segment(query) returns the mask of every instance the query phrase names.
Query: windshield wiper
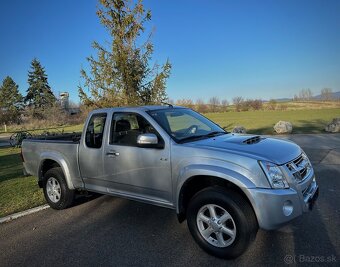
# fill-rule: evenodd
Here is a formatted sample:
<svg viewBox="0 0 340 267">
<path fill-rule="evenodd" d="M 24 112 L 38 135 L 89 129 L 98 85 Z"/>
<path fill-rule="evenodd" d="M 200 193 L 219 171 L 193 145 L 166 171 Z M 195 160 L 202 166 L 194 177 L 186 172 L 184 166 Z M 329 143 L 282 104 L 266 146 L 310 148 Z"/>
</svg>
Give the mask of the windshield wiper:
<svg viewBox="0 0 340 267">
<path fill-rule="evenodd" d="M 205 135 L 192 135 L 194 136 L 190 136 L 180 139 L 179 142 L 181 143 L 187 141 L 188 141 L 204 138 L 208 136 Z"/>
<path fill-rule="evenodd" d="M 226 132 L 218 131 L 215 131 L 211 132 L 203 136 L 211 137 L 219 135 L 226 134 Z"/>
<path fill-rule="evenodd" d="M 181 143 L 186 141 L 190 141 L 199 139 L 213 137 L 219 135 L 226 134 L 226 132 L 218 131 L 214 131 L 207 134 L 201 135 L 196 135 L 190 136 L 183 138 L 180 140 L 178 141 Z"/>
</svg>

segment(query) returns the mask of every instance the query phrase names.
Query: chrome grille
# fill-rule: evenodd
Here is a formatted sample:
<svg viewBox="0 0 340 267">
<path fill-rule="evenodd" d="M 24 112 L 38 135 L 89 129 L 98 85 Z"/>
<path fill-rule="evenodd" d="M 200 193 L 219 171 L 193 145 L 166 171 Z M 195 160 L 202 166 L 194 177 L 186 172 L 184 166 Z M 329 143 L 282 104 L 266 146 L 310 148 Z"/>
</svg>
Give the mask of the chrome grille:
<svg viewBox="0 0 340 267">
<path fill-rule="evenodd" d="M 287 164 L 286 165 L 288 169 L 292 174 L 295 179 L 298 183 L 303 181 L 306 177 L 307 178 L 311 170 L 311 166 L 309 161 L 306 155 L 302 154 L 300 156 Z"/>
<path fill-rule="evenodd" d="M 295 160 L 292 162 L 296 165 L 299 165 L 303 160 L 303 158 L 301 154 L 300 157 L 299 157 Z"/>
<path fill-rule="evenodd" d="M 313 185 L 313 183 L 311 183 L 308 187 L 303 190 L 302 193 L 304 197 L 309 193 Z"/>
</svg>

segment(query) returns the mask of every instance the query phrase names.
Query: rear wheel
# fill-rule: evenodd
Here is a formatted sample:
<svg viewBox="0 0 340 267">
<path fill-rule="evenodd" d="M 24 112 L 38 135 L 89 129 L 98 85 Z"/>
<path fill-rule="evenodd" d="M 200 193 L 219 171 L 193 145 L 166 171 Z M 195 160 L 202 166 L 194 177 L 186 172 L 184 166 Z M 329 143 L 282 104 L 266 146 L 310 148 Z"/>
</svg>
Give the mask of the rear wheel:
<svg viewBox="0 0 340 267">
<path fill-rule="evenodd" d="M 251 207 L 245 199 L 240 195 L 230 190 L 219 187 L 210 187 L 195 194 L 189 203 L 187 211 L 187 221 L 190 232 L 200 247 L 212 255 L 223 258 L 235 258 L 242 254 L 247 248 L 251 242 L 255 239 L 258 228 L 256 217 Z"/>
<path fill-rule="evenodd" d="M 75 193 L 74 190 L 70 190 L 67 185 L 62 169 L 58 166 L 47 171 L 45 175 L 44 174 L 43 187 L 44 195 L 47 202 L 53 209 L 61 210 L 66 208 L 72 205 L 74 198 Z"/>
</svg>

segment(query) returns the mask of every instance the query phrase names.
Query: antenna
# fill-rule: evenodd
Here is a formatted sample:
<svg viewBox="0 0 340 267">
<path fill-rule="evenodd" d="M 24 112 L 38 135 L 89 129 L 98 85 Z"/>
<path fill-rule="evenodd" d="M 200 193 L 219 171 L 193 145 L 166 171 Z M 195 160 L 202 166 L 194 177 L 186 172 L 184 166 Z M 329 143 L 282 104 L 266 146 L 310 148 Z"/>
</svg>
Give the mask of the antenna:
<svg viewBox="0 0 340 267">
<path fill-rule="evenodd" d="M 165 102 L 161 102 L 161 104 L 166 105 L 171 108 L 173 108 L 173 105 L 169 103 Z"/>
</svg>

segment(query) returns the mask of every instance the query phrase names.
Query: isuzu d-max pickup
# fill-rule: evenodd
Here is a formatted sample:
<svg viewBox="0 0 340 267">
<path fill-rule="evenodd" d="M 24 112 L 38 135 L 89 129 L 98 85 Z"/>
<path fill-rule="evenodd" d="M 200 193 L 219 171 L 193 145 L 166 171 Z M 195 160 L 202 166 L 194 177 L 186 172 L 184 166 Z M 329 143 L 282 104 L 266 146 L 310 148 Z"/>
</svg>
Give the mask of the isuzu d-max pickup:
<svg viewBox="0 0 340 267">
<path fill-rule="evenodd" d="M 86 121 L 81 136 L 63 135 L 49 139 L 25 139 L 22 145 L 22 155 L 26 172 L 37 177 L 39 186 L 43 188 L 46 200 L 53 209 L 63 209 L 71 206 L 76 193 L 80 191 L 95 192 L 139 201 L 172 209 L 176 212 L 180 222 L 187 220 L 188 227 L 194 239 L 202 249 L 215 256 L 225 258 L 234 258 L 242 254 L 254 239 L 259 228 L 266 230 L 277 229 L 311 209 L 318 195 L 318 188 L 312 166 L 307 156 L 299 146 L 292 142 L 264 136 L 229 133 L 213 122 L 191 109 L 168 105 L 98 109 L 91 112 Z"/>
</svg>

